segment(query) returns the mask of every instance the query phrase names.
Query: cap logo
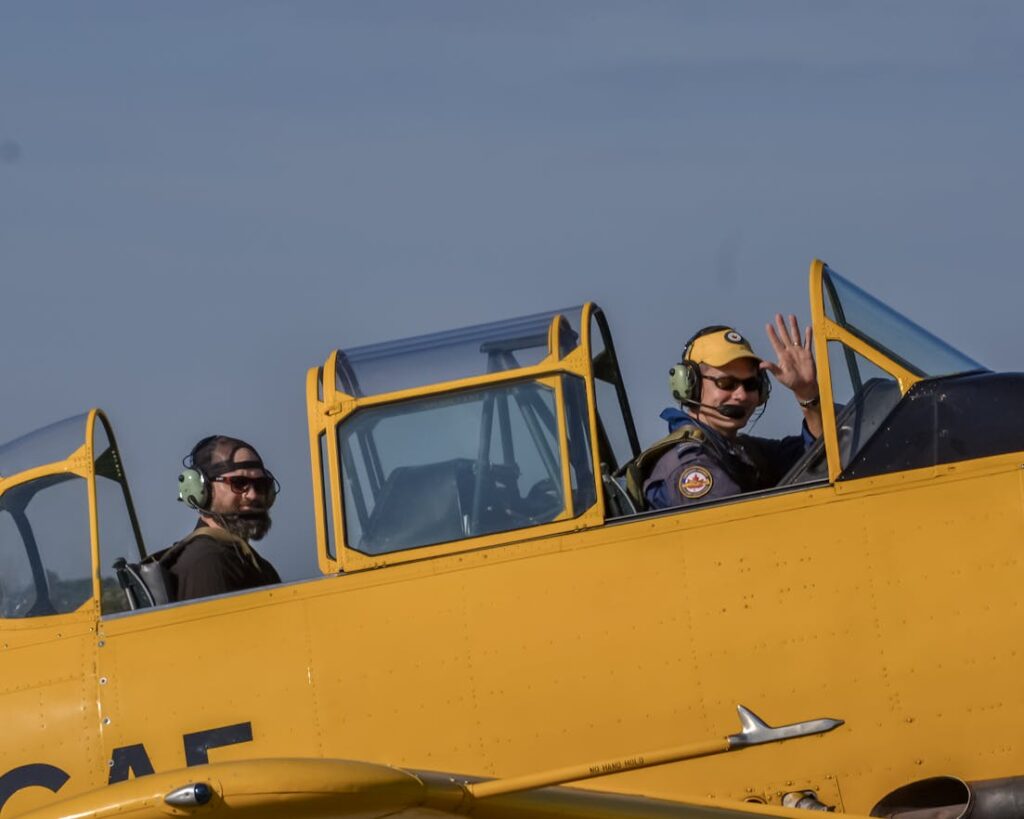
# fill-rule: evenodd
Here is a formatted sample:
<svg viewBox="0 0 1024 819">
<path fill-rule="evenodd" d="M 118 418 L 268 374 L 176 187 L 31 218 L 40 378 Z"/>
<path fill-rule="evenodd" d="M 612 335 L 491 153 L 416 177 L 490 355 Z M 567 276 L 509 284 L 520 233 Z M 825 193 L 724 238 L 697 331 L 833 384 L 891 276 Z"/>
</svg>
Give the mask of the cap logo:
<svg viewBox="0 0 1024 819">
<path fill-rule="evenodd" d="M 725 335 L 725 339 L 731 343 L 736 344 L 743 344 L 746 342 L 743 338 L 739 333 L 734 330 L 728 330 Z"/>
</svg>

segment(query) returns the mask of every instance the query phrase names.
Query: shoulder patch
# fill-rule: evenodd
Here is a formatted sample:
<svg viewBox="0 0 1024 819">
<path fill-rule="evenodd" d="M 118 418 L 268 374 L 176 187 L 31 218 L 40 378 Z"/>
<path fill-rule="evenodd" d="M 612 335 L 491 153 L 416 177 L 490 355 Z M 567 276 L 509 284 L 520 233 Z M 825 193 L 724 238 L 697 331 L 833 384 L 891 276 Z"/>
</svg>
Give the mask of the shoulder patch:
<svg viewBox="0 0 1024 819">
<path fill-rule="evenodd" d="M 695 466 L 684 469 L 680 474 L 677 487 L 680 495 L 685 498 L 694 499 L 702 497 L 710 491 L 713 485 L 713 478 L 710 472 L 703 467 Z"/>
</svg>

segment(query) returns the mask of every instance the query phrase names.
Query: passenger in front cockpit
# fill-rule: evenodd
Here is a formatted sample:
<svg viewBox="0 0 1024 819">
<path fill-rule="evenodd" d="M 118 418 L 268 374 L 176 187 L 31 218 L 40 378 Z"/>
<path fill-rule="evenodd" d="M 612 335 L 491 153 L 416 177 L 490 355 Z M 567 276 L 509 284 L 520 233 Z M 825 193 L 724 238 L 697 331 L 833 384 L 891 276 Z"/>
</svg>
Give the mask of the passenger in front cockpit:
<svg viewBox="0 0 1024 819">
<path fill-rule="evenodd" d="M 774 364 L 757 356 L 746 339 L 731 327 L 718 325 L 701 328 L 684 345 L 681 361 L 670 370 L 670 388 L 680 408 L 668 408 L 660 414 L 668 423 L 670 434 L 653 445 L 632 462 L 627 473 L 632 495 L 641 496 L 649 509 L 669 508 L 773 487 L 823 430 L 810 326 L 802 335 L 795 315 L 786 320 L 779 314 L 765 328 L 778 360 Z M 793 393 L 804 414 L 802 434 L 776 440 L 740 434 L 758 408 L 765 406 L 771 390 L 768 372 Z"/>
</svg>

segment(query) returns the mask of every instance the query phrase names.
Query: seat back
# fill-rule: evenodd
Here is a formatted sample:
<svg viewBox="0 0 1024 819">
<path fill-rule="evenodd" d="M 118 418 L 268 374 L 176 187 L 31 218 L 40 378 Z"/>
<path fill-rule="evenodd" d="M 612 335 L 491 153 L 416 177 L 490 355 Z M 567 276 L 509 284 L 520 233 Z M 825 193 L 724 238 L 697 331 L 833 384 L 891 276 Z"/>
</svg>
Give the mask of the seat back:
<svg viewBox="0 0 1024 819">
<path fill-rule="evenodd" d="M 136 610 L 165 604 L 171 602 L 169 588 L 173 585 L 167 571 L 159 561 L 160 553 L 145 558 L 142 563 L 129 563 L 123 556 L 114 562 L 113 567 L 118 583 L 124 594 L 130 610 Z"/>
<path fill-rule="evenodd" d="M 633 498 L 617 479 L 611 474 L 607 464 L 601 462 L 601 475 L 607 512 L 606 517 L 613 518 L 636 514 L 639 510 Z"/>
<path fill-rule="evenodd" d="M 472 508 L 470 500 L 473 492 L 473 463 L 468 459 L 454 459 L 435 463 L 394 468 L 386 479 L 369 519 L 359 549 L 368 554 L 380 554 L 460 539 L 468 535 L 468 518 Z"/>
<path fill-rule="evenodd" d="M 144 585 L 149 592 L 154 605 L 162 605 L 172 602 L 176 599 L 175 581 L 161 561 L 162 554 L 159 553 L 146 558 L 139 566 L 139 572 Z"/>
</svg>

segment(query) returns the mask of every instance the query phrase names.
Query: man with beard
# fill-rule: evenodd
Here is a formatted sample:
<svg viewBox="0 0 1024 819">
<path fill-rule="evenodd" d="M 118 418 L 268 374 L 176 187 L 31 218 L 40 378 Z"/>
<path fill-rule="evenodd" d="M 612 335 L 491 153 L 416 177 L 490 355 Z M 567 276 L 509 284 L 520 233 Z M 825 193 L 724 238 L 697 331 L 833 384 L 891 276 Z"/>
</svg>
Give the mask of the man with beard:
<svg viewBox="0 0 1024 819">
<path fill-rule="evenodd" d="M 280 577 L 272 565 L 255 551 L 249 542 L 263 538 L 272 526 L 269 511 L 277 496 L 279 485 L 254 448 L 240 439 L 220 435 L 203 438 L 182 461 L 185 468 L 179 478 L 179 499 L 198 511 L 199 519 L 194 530 L 158 558 L 169 576 L 171 600 L 181 601 L 280 583 Z"/>
</svg>

